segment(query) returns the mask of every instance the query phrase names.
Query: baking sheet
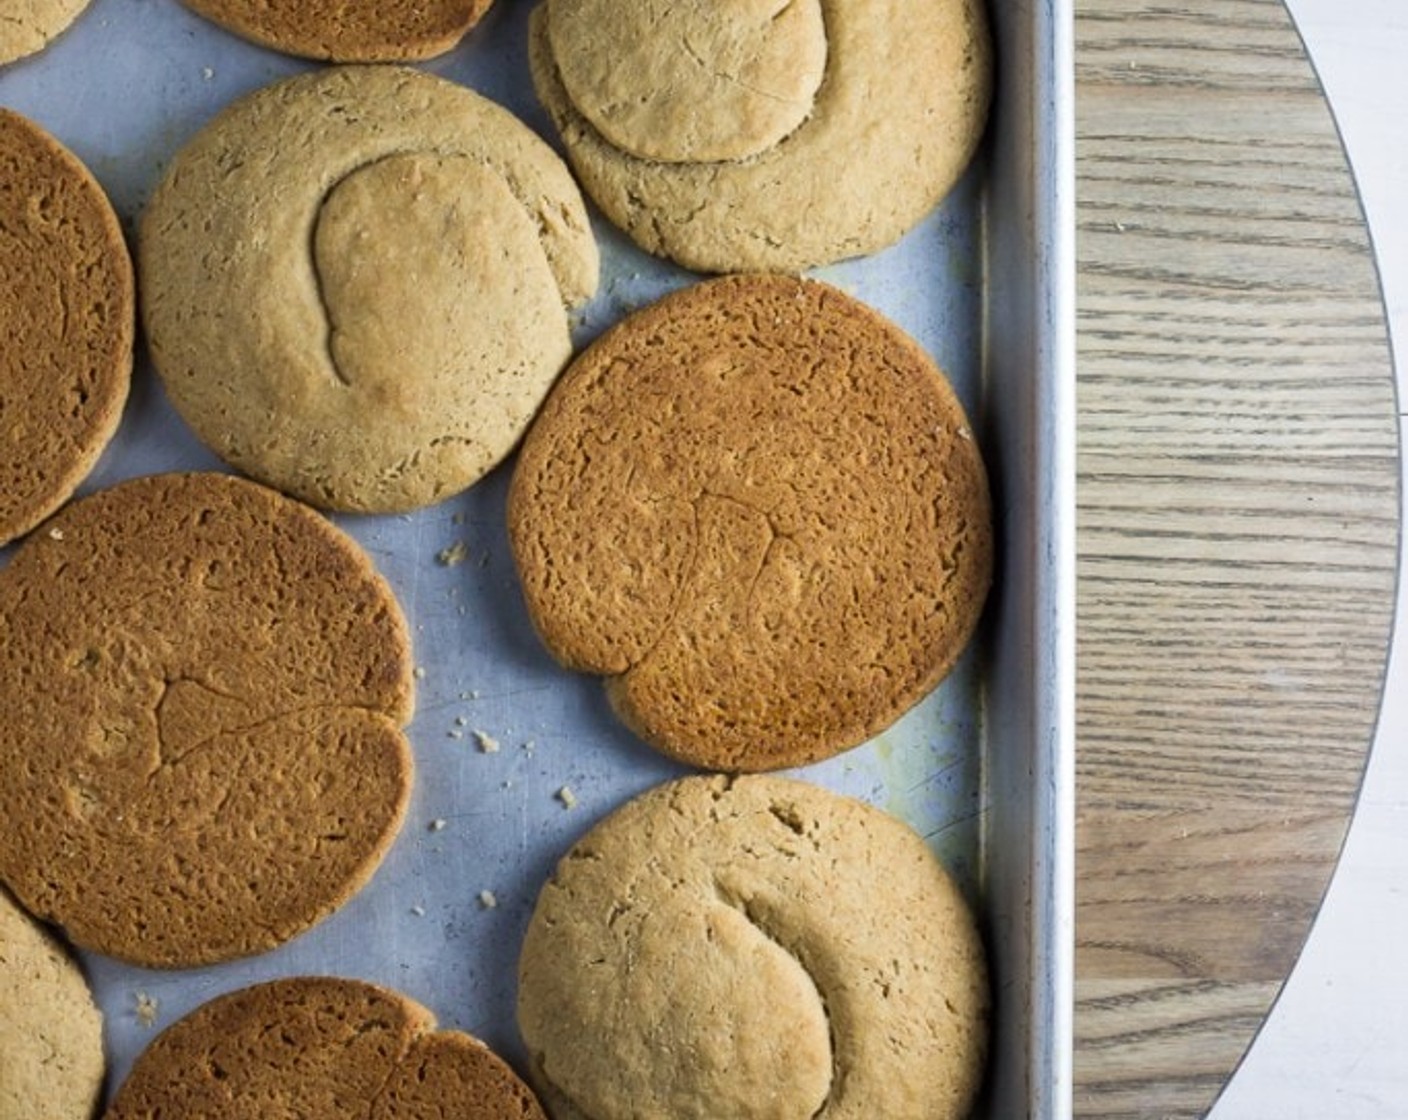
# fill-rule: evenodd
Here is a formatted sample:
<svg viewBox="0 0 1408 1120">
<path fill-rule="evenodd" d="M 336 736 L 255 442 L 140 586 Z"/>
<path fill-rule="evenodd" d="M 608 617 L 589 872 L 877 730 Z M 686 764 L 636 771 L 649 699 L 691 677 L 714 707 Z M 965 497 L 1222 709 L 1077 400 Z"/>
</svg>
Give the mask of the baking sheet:
<svg viewBox="0 0 1408 1120">
<path fill-rule="evenodd" d="M 814 273 L 874 305 L 914 335 L 946 371 L 981 432 L 999 503 L 1003 570 L 981 637 L 939 689 L 895 726 L 860 749 L 792 774 L 867 799 L 912 823 L 962 883 L 981 912 L 998 987 L 994 1060 L 983 1115 L 1060 1117 L 1069 1111 L 1069 882 L 1069 393 L 1063 294 L 1062 172 L 1061 3 L 1007 3 L 994 10 L 1003 61 L 998 105 L 986 151 L 942 206 L 895 248 Z M 443 1025 L 471 1031 L 524 1068 L 514 1022 L 516 953 L 537 891 L 555 861 L 589 826 L 634 794 L 684 771 L 636 742 L 610 714 L 599 681 L 561 671 L 537 644 L 519 596 L 503 527 L 509 463 L 471 490 L 439 506 L 401 517 L 335 517 L 370 553 L 406 609 L 421 670 L 416 717 L 409 731 L 419 770 L 405 829 L 372 882 L 336 915 L 269 955 L 178 973 L 142 970 L 93 955 L 83 958 L 106 1021 L 111 1091 L 158 1030 L 214 995 L 269 978 L 312 972 L 361 977 L 398 988 L 432 1008 Z M 81 157 L 108 190 L 129 234 L 174 151 L 235 96 L 315 65 L 251 46 L 166 0 L 99 0 L 45 53 L 0 70 L 0 103 L 33 117 Z M 460 49 L 420 67 L 464 84 L 502 103 L 555 144 L 526 74 L 527 0 L 500 0 Z M 124 425 L 82 493 L 140 473 L 221 467 L 173 413 L 141 349 Z M 592 213 L 604 261 L 599 295 L 577 318 L 573 337 L 582 345 L 625 313 L 698 277 L 643 255 Z M 442 552 L 460 546 L 462 562 L 441 563 Z"/>
</svg>

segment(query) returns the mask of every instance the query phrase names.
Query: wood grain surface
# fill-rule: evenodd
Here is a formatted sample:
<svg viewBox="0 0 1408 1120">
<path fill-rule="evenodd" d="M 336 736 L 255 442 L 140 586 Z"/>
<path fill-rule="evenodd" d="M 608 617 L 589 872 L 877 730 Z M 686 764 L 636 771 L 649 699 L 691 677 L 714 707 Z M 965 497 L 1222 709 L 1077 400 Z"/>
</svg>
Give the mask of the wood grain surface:
<svg viewBox="0 0 1408 1120">
<path fill-rule="evenodd" d="M 1092 1117 L 1202 1117 L 1215 1102 L 1293 966 L 1331 874 L 1354 804 L 1382 690 L 1395 586 L 1398 521 L 1397 425 L 1386 326 L 1364 220 L 1333 121 L 1296 31 L 1280 0 L 1079 0 L 1077 7 L 1078 349 L 1078 743 L 1076 1115 Z"/>
</svg>

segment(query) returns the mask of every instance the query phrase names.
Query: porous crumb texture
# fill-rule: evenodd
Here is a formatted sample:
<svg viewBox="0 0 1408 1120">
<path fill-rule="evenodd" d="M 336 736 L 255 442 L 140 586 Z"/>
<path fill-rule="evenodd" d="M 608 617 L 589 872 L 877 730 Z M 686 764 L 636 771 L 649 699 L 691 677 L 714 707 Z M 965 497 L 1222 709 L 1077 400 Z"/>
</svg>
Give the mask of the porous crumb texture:
<svg viewBox="0 0 1408 1120">
<path fill-rule="evenodd" d="M 568 667 L 607 676 L 611 700 L 626 723 L 656 748 L 691 765 L 730 771 L 782 768 L 825 758 L 876 734 L 932 689 L 951 668 L 973 633 L 991 580 L 992 528 L 985 469 L 963 409 L 942 374 L 907 335 L 861 303 L 820 282 L 758 275 L 719 279 L 683 290 L 628 318 L 580 356 L 560 382 L 524 443 L 512 480 L 508 514 L 511 545 L 532 619 L 549 650 Z"/>
<path fill-rule="evenodd" d="M 412 779 L 412 757 L 401 730 L 413 705 L 408 632 L 392 593 L 354 542 L 313 511 L 261 486 L 224 475 L 196 474 L 140 478 L 74 503 L 22 546 L 0 580 L 0 821 L 0 877 L 32 913 L 62 925 L 76 944 L 140 964 L 185 967 L 269 950 L 326 916 L 366 882 L 401 824 Z"/>
<path fill-rule="evenodd" d="M 318 506 L 363 511 L 405 510 L 439 501 L 471 485 L 511 451 L 572 352 L 566 308 L 590 297 L 597 282 L 598 258 L 583 203 L 568 170 L 546 144 L 507 111 L 459 85 L 402 67 L 328 67 L 260 89 L 228 108 L 177 154 L 142 217 L 139 250 L 143 318 L 153 357 L 175 407 L 206 444 L 237 469 Z"/>
<path fill-rule="evenodd" d="M 972 160 L 984 131 L 992 90 L 992 46 L 982 0 L 741 0 L 725 5 L 699 0 L 545 0 L 532 14 L 530 60 L 534 85 L 589 196 L 642 248 L 703 272 L 792 271 L 876 251 L 898 239 L 941 201 Z"/>
<path fill-rule="evenodd" d="M 54 938 L 44 931 L 0 887 L 0 1120 L 91 1120 L 99 1100 L 105 1072 L 101 1017 L 77 963 Z"/>
<path fill-rule="evenodd" d="M 987 1050 L 989 997 L 983 948 L 965 900 L 916 832 L 873 807 L 812 786 L 778 777 L 693 777 L 656 788 L 623 807 L 584 837 L 565 855 L 538 899 L 520 957 L 518 1015 L 536 1086 L 556 1120 L 622 1120 L 643 1116 L 753 1120 L 959 1120 L 967 1115 L 981 1080 Z"/>
<path fill-rule="evenodd" d="M 0 362 L 0 546 L 31 529 L 63 503 L 91 469 L 117 427 L 128 392 L 133 359 L 135 301 L 132 265 L 117 218 L 100 185 L 73 155 L 37 125 L 11 110 L 0 109 Z"/>
<path fill-rule="evenodd" d="M 301 57 L 342 62 L 384 62 L 425 59 L 450 51 L 490 7 L 491 0 L 300 0 L 296 3 L 272 4 L 265 0 L 183 0 L 187 7 L 231 31 L 258 44 Z"/>
<path fill-rule="evenodd" d="M 5 0 L 3 14 L 0 18 L 0 66 L 38 52 L 48 46 L 51 41 L 70 26 L 87 7 L 90 0 Z M 0 275 L 10 275 L 1 270 Z"/>
<path fill-rule="evenodd" d="M 362 982 L 324 977 L 292 977 L 241 990 L 208 1002 L 161 1034 L 139 1058 L 103 1120 L 155 1120 L 160 1117 L 207 1117 L 222 1120 L 267 1120 L 272 1116 L 309 1120 L 546 1120 L 533 1094 L 503 1061 L 476 1039 L 460 1032 L 436 1031 L 432 1013 L 403 995 Z"/>
</svg>

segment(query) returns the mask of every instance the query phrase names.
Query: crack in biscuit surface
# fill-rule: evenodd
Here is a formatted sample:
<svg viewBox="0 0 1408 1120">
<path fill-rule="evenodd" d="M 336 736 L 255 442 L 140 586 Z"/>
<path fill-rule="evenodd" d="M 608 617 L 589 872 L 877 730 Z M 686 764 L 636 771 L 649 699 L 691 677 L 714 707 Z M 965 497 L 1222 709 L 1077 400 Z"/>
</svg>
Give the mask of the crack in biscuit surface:
<svg viewBox="0 0 1408 1120">
<path fill-rule="evenodd" d="M 25 824 L 0 833 L 0 875 L 33 912 L 60 923 L 80 945 L 139 963 L 181 967 L 268 950 L 328 915 L 368 879 L 400 826 L 409 794 L 412 758 L 400 727 L 409 720 L 413 702 L 408 630 L 390 591 L 355 545 L 315 513 L 255 484 L 219 475 L 174 475 L 135 480 L 72 505 L 53 523 L 58 533 L 30 539 L 0 577 L 0 699 L 15 718 L 0 726 L 0 817 Z"/>
<path fill-rule="evenodd" d="M 223 1120 L 261 1120 L 273 1116 L 297 1116 L 304 1120 L 442 1120 L 449 1116 L 470 1120 L 546 1120 L 537 1100 L 507 1065 L 478 1040 L 462 1032 L 438 1030 L 435 1018 L 427 1009 L 401 994 L 363 982 L 329 977 L 294 977 L 244 988 L 206 1003 L 163 1032 L 142 1054 L 105 1115 L 105 1120 L 145 1120 L 153 1116 L 219 1117 Z"/>
<path fill-rule="evenodd" d="M 945 677 L 974 633 L 992 574 L 992 525 L 985 471 L 961 406 L 941 375 L 913 341 L 869 309 L 826 285 L 765 275 L 715 280 L 678 293 L 629 318 L 574 361 L 523 445 L 509 492 L 510 539 L 531 618 L 550 651 L 567 667 L 603 675 L 616 712 L 651 745 L 692 765 L 729 770 L 773 769 L 814 761 L 856 745 L 893 722 Z"/>
</svg>

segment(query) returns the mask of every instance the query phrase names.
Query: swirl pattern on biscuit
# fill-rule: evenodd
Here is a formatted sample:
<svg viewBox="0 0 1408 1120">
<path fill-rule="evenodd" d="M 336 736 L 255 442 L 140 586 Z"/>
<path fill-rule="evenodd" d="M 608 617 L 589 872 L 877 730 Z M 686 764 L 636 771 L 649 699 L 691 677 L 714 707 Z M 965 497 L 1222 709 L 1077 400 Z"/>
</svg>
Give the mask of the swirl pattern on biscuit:
<svg viewBox="0 0 1408 1120">
<path fill-rule="evenodd" d="M 992 96 L 992 44 L 981 0 L 645 0 L 627 5 L 602 0 L 546 0 L 533 12 L 530 57 L 537 94 L 555 122 L 582 185 L 606 215 L 644 249 L 702 272 L 793 271 L 874 252 L 894 242 L 929 213 L 957 181 L 976 153 Z"/>
<path fill-rule="evenodd" d="M 567 169 L 540 139 L 504 109 L 461 87 L 425 74 L 394 67 L 334 67 L 265 87 L 226 110 L 180 151 L 143 216 L 139 254 L 144 319 L 154 359 L 174 405 L 205 443 L 226 461 L 256 478 L 323 508 L 394 512 L 433 503 L 471 485 L 509 453 L 572 351 L 566 309 L 591 297 L 599 261 L 583 204 Z"/>
<path fill-rule="evenodd" d="M 728 778 L 686 778 L 646 792 L 597 825 L 565 855 L 538 899 L 520 957 L 519 1020 L 536 1086 L 556 1120 L 620 1120 L 641 1116 L 754 1120 L 956 1120 L 968 1114 L 986 1060 L 989 999 L 983 946 L 962 894 L 916 834 L 899 820 L 863 803 L 801 782 L 771 777 Z"/>
</svg>

